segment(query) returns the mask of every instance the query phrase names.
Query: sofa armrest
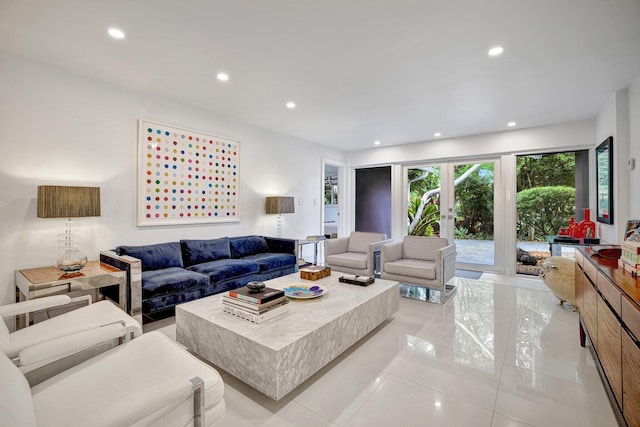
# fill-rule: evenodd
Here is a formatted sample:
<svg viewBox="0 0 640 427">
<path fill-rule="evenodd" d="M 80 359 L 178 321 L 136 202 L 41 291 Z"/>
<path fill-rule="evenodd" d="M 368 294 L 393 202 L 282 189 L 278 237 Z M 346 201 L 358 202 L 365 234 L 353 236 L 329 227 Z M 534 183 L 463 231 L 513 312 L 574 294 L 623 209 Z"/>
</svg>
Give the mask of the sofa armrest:
<svg viewBox="0 0 640 427">
<path fill-rule="evenodd" d="M 18 357 L 20 366 L 25 367 L 32 365 L 47 363 L 73 354 L 98 344 L 104 341 L 125 337 L 127 330 L 123 322 L 118 322 L 99 327 L 96 327 L 70 335 L 64 336 L 29 347 L 21 351 Z"/>
<path fill-rule="evenodd" d="M 435 263 L 436 273 L 436 278 L 442 277 L 442 287 L 455 275 L 456 249 L 455 244 L 450 244 L 437 250 Z"/>
<path fill-rule="evenodd" d="M 127 306 L 129 309 L 129 314 L 137 320 L 142 326 L 142 265 L 139 259 L 126 255 L 119 255 L 114 251 L 110 250 L 100 251 L 100 261 L 104 263 L 115 267 L 122 270 L 126 271 L 127 297 Z"/>
<path fill-rule="evenodd" d="M 330 255 L 344 253 L 348 251 L 349 237 L 342 237 L 335 239 L 329 239 L 325 240 L 325 257 Z"/>
<path fill-rule="evenodd" d="M 386 239 L 380 241 L 374 242 L 369 244 L 367 248 L 367 269 L 369 270 L 367 274 L 373 276 L 379 274 L 379 270 L 381 270 L 381 265 L 376 264 L 376 258 L 375 253 L 380 251 L 382 246 L 393 242 L 393 239 Z M 381 264 L 381 259 L 379 263 Z"/>
<path fill-rule="evenodd" d="M 0 306 L 0 317 L 8 317 L 26 314 L 37 311 L 65 305 L 69 304 L 71 302 L 71 298 L 66 295 L 54 295 L 56 296 L 51 296 L 29 300 L 11 304 Z"/>
<path fill-rule="evenodd" d="M 385 244 L 380 247 L 381 253 L 381 270 L 384 271 L 384 267 L 385 263 L 400 260 L 402 257 L 402 242 L 395 242 L 393 243 Z"/>
<path fill-rule="evenodd" d="M 393 243 L 393 239 L 386 239 L 380 241 L 374 242 L 369 244 L 368 248 L 368 252 L 370 256 L 372 255 L 374 251 L 380 250 L 381 246 L 387 244 Z"/>
<path fill-rule="evenodd" d="M 264 237 L 267 244 L 270 252 L 275 253 L 283 253 L 290 254 L 296 256 L 297 254 L 297 243 L 295 239 L 276 238 L 270 237 Z"/>
<path fill-rule="evenodd" d="M 88 329 L 69 335 L 53 339 L 49 341 L 32 346 L 21 351 L 14 361 L 32 387 L 52 377 L 111 349 L 115 346 L 128 341 L 135 333 L 135 327 L 126 327 L 124 321 L 120 321 L 102 326 L 90 325 Z"/>
</svg>

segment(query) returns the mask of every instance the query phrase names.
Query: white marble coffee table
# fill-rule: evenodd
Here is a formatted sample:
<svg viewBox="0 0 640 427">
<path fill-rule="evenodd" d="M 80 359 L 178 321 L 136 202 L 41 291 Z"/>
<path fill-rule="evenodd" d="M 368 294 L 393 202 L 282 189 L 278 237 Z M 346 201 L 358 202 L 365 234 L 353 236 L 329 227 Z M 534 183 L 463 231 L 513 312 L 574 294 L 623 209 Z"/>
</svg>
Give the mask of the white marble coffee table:
<svg viewBox="0 0 640 427">
<path fill-rule="evenodd" d="M 279 400 L 340 354 L 359 340 L 399 309 L 399 282 L 380 279 L 368 287 L 340 283 L 338 279 L 344 273 L 332 272 L 331 276 L 313 282 L 300 279 L 297 273 L 267 281 L 267 286 L 282 289 L 294 283 L 310 283 L 324 285 L 329 291 L 319 298 L 303 300 L 290 300 L 288 312 L 260 324 L 255 324 L 223 312 L 222 299 L 223 293 L 176 306 L 176 339 L 193 352 L 240 379 L 275 400 Z"/>
</svg>

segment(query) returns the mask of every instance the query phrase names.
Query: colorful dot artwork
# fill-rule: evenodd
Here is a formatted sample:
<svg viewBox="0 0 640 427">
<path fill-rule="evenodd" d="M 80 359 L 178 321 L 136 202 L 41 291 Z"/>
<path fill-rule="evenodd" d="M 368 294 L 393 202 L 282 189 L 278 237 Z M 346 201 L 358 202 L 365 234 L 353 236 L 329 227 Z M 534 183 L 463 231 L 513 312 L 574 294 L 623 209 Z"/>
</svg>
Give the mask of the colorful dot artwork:
<svg viewBox="0 0 640 427">
<path fill-rule="evenodd" d="M 138 215 L 138 225 L 153 225 L 239 221 L 239 206 L 240 196 L 239 171 L 240 145 L 239 141 L 143 120 L 140 120 L 140 136 L 139 143 L 140 159 L 139 182 L 140 187 Z"/>
</svg>

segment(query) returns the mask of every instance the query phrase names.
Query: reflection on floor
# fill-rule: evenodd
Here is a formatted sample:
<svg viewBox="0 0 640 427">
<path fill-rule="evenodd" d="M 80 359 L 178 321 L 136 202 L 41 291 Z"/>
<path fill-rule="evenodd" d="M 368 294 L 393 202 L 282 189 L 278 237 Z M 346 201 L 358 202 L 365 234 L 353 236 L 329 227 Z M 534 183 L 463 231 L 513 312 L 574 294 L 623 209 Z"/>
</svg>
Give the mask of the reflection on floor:
<svg viewBox="0 0 640 427">
<path fill-rule="evenodd" d="M 395 316 L 277 403 L 224 372 L 227 412 L 219 427 L 268 426 L 368 426 L 471 426 L 475 427 L 530 426 L 617 426 L 616 420 L 588 349 L 580 348 L 578 340 L 578 314 L 562 307 L 540 279 L 525 277 L 508 277 L 484 273 L 479 280 L 455 278 L 458 291 L 446 304 L 440 305 L 402 298 L 399 311 Z M 175 339 L 174 319 L 167 319 L 148 326 L 144 330 L 159 329 Z"/>
</svg>

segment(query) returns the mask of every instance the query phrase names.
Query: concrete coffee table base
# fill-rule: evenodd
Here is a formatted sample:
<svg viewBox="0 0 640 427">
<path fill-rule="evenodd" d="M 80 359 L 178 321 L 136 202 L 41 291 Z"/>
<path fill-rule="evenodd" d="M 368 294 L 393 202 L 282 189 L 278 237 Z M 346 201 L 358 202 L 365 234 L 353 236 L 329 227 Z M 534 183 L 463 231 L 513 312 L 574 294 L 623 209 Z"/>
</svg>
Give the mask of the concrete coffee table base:
<svg viewBox="0 0 640 427">
<path fill-rule="evenodd" d="M 195 353 L 248 384 L 275 400 L 279 400 L 344 351 L 350 347 L 399 309 L 399 286 L 397 282 L 379 279 L 373 284 L 367 287 L 339 283 L 338 279 L 343 273 L 333 272 L 331 276 L 312 282 L 300 279 L 298 273 L 267 281 L 269 287 L 281 289 L 295 283 L 310 283 L 319 284 L 328 288 L 327 294 L 315 299 L 290 301 L 287 312 L 264 323 L 254 324 L 223 312 L 221 295 L 216 295 L 176 306 L 176 339 Z"/>
</svg>

